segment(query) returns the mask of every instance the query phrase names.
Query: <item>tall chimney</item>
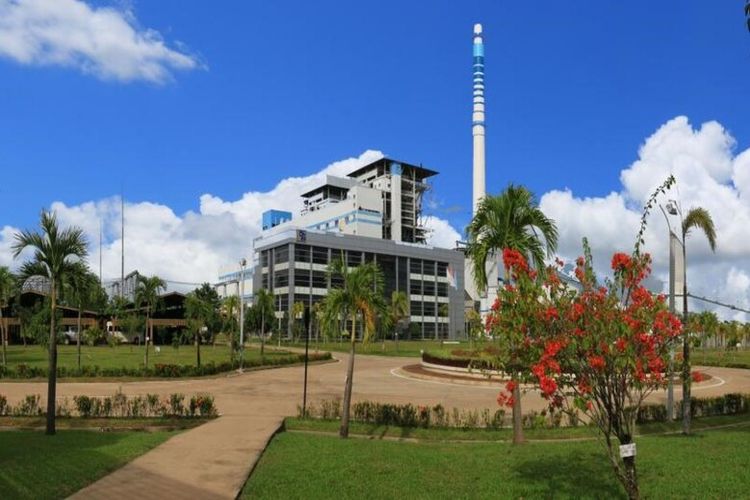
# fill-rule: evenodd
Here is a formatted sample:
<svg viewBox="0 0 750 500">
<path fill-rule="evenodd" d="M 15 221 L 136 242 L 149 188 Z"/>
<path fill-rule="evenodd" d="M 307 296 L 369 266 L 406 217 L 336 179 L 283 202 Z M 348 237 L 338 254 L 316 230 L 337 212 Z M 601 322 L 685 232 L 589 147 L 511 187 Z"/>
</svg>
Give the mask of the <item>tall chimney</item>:
<svg viewBox="0 0 750 500">
<path fill-rule="evenodd" d="M 475 24 L 473 31 L 473 111 L 472 118 L 473 152 L 473 215 L 476 214 L 479 203 L 485 195 L 485 110 L 484 87 L 484 48 L 481 24 Z"/>
</svg>

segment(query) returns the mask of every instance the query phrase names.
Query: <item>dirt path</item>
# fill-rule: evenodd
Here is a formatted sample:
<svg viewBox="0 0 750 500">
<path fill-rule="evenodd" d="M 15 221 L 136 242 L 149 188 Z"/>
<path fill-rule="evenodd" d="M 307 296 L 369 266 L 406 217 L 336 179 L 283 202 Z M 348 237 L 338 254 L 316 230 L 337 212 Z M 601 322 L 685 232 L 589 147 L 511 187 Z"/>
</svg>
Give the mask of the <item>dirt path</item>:
<svg viewBox="0 0 750 500">
<path fill-rule="evenodd" d="M 184 432 L 77 493 L 73 498 L 105 498 L 109 499 L 142 498 L 228 499 L 235 498 L 268 441 L 281 424 L 285 416 L 294 415 L 302 399 L 303 367 L 298 366 L 228 375 L 222 378 L 116 383 L 60 383 L 57 391 L 61 398 L 82 394 L 103 396 L 112 394 L 119 389 L 129 395 L 152 393 L 159 394 L 209 392 L 214 395 L 221 417 L 203 426 Z M 397 375 L 401 366 L 415 363 L 412 358 L 361 356 L 356 358 L 353 400 L 371 400 L 396 403 L 406 403 L 475 409 L 494 408 L 497 388 L 451 384 L 428 380 L 416 380 Z M 342 395 L 347 355 L 336 353 L 335 357 L 344 362 L 309 366 L 309 400 L 313 402 Z M 694 395 L 703 397 L 733 392 L 750 392 L 750 370 L 719 368 L 704 368 L 715 378 L 702 387 L 694 387 Z M 46 385 L 42 383 L 14 383 L 0 383 L 0 393 L 15 403 L 27 394 L 44 394 Z M 545 402 L 534 392 L 523 397 L 524 411 L 543 409 Z M 651 396 L 654 402 L 665 401 L 662 392 Z M 680 398 L 680 390 L 676 387 L 676 399 Z"/>
</svg>

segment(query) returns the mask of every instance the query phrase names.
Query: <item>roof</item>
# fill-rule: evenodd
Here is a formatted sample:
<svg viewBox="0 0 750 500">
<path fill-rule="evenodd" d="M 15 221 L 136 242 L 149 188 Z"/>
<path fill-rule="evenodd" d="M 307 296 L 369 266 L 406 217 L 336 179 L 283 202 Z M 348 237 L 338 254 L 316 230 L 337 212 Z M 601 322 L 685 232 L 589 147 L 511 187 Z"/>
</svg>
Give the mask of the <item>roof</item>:
<svg viewBox="0 0 750 500">
<path fill-rule="evenodd" d="M 362 173 L 372 168 L 376 165 L 383 162 L 389 165 L 392 163 L 398 163 L 406 170 L 413 170 L 421 180 L 438 174 L 438 172 L 424 167 L 420 165 L 416 165 L 386 157 L 383 157 L 360 168 L 348 174 L 348 177 L 357 177 Z"/>
<path fill-rule="evenodd" d="M 326 179 L 325 183 L 301 195 L 304 198 L 308 198 L 322 191 L 327 187 L 332 187 L 340 189 L 347 190 L 355 186 L 357 182 L 352 179 L 326 175 Z"/>
</svg>

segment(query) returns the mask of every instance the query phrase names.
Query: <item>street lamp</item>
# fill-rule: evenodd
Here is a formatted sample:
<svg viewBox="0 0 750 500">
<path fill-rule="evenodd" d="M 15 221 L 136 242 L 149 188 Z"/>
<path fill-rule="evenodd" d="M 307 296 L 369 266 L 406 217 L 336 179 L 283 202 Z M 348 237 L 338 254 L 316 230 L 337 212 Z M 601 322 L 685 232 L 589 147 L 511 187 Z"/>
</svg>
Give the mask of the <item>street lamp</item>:
<svg viewBox="0 0 750 500">
<path fill-rule="evenodd" d="M 668 200 L 665 208 L 659 205 L 667 223 L 669 232 L 669 307 L 670 313 L 675 314 L 675 305 L 676 267 L 674 247 L 674 240 L 678 238 L 673 231 L 667 213 L 673 215 L 677 215 L 679 210 L 679 206 L 675 200 Z M 668 370 L 667 403 L 666 402 L 667 417 L 670 421 L 674 419 L 674 390 L 673 383 L 675 350 L 673 345 L 670 350 L 670 356 Z M 684 275 L 684 252 L 683 254 L 683 277 Z"/>
<path fill-rule="evenodd" d="M 240 280 L 238 288 L 239 295 L 240 315 L 240 363 L 239 371 L 243 372 L 244 350 L 244 285 L 245 281 L 244 277 L 245 267 L 247 263 L 246 259 L 242 258 L 239 263 L 240 265 Z"/>
</svg>

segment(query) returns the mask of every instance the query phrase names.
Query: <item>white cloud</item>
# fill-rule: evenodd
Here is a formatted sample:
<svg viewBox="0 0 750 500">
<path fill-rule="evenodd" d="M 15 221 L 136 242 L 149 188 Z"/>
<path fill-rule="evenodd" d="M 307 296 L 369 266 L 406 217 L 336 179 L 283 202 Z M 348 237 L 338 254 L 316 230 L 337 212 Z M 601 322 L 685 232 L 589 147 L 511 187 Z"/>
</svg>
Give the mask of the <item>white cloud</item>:
<svg viewBox="0 0 750 500">
<path fill-rule="evenodd" d="M 621 172 L 622 190 L 603 197 L 578 198 L 568 190 L 555 190 L 545 194 L 539 203 L 546 214 L 556 220 L 560 231 L 559 253 L 570 260 L 581 254 L 581 237 L 588 236 L 599 269 L 606 269 L 613 251 L 631 251 L 640 222 L 641 210 L 651 193 L 672 173 L 678 183 L 660 202 L 673 198 L 681 202 L 684 212 L 697 205 L 706 208 L 714 220 L 717 232 L 717 254 L 712 254 L 703 234 L 696 230 L 689 236 L 687 246 L 689 287 L 691 292 L 741 306 L 748 304 L 750 266 L 747 262 L 750 255 L 750 239 L 746 236 L 750 221 L 750 149 L 734 155 L 735 139 L 716 121 L 705 123 L 695 130 L 686 117 L 681 116 L 667 122 L 645 141 L 639 151 L 637 160 Z M 656 206 L 648 221 L 645 248 L 654 258 L 654 277 L 667 284 L 668 272 L 667 225 L 661 211 Z M 674 228 L 679 225 L 679 217 L 669 217 Z"/>
<path fill-rule="evenodd" d="M 22 64 L 46 66 L 52 65 L 73 67 L 104 80 L 130 81 L 141 80 L 157 83 L 163 83 L 170 80 L 172 71 L 197 69 L 202 66 L 195 55 L 167 46 L 160 33 L 154 30 L 140 28 L 132 11 L 107 7 L 93 7 L 80 0 L 0 0 L 0 56 L 12 59 Z"/>
<path fill-rule="evenodd" d="M 427 244 L 437 247 L 451 249 L 456 248 L 456 242 L 463 239 L 457 230 L 451 226 L 450 222 L 431 215 L 424 217 L 423 222 L 426 228 L 430 231 L 427 240 Z"/>
</svg>

